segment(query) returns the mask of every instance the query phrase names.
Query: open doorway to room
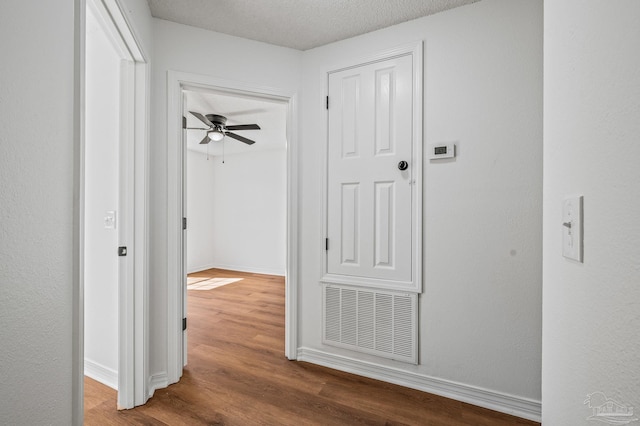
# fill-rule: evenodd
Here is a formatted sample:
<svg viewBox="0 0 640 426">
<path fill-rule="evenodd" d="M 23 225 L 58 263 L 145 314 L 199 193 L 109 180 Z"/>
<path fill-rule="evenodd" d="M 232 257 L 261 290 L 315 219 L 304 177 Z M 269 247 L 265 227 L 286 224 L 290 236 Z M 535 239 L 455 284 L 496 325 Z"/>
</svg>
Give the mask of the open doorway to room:
<svg viewBox="0 0 640 426">
<path fill-rule="evenodd" d="M 216 268 L 284 276 L 286 261 L 286 178 L 287 166 L 286 123 L 287 105 L 282 102 L 208 92 L 185 90 L 185 115 L 188 127 L 194 130 L 186 130 L 186 215 L 188 223 L 186 235 L 186 273 L 192 273 L 211 268 Z M 206 137 L 205 125 L 188 111 L 204 114 L 217 114 L 227 117 L 227 125 L 258 124 L 260 130 L 235 130 L 232 132 L 256 142 L 250 145 L 227 136 L 220 141 L 202 141 Z"/>
<path fill-rule="evenodd" d="M 89 2 L 86 13 L 85 111 L 84 236 L 84 371 L 85 375 L 114 389 L 118 390 L 118 307 L 120 263 L 116 251 L 119 244 L 121 224 L 129 220 L 120 208 L 120 167 L 121 61 L 124 60 L 105 30 L 107 23 L 103 21 L 96 6 Z"/>
<path fill-rule="evenodd" d="M 230 173 L 229 179 L 245 182 L 246 188 L 234 190 L 227 204 L 240 205 L 253 189 L 259 188 L 265 178 L 255 174 L 251 180 L 246 177 L 262 168 L 262 174 L 269 173 L 279 176 L 278 168 L 284 169 L 285 183 L 285 213 L 277 219 L 284 221 L 285 254 L 284 259 L 284 315 L 284 356 L 289 359 L 297 359 L 297 313 L 298 215 L 297 152 L 296 148 L 297 128 L 297 96 L 292 92 L 197 74 L 168 71 L 168 121 L 167 126 L 168 140 L 168 235 L 167 268 L 168 284 L 167 307 L 168 318 L 167 329 L 167 384 L 177 383 L 183 375 L 183 369 L 187 362 L 187 343 L 189 315 L 187 303 L 187 274 L 189 267 L 186 256 L 188 252 L 188 233 L 184 225 L 189 225 L 187 198 L 188 171 L 186 165 L 189 154 L 186 127 L 209 127 L 204 120 L 195 118 L 186 105 L 185 92 L 195 92 L 234 98 L 238 103 L 235 108 L 231 104 L 223 111 L 216 105 L 210 105 L 211 109 L 193 112 L 228 116 L 228 125 L 250 124 L 257 123 L 258 117 L 248 117 L 268 104 L 281 105 L 285 119 L 279 121 L 285 130 L 285 156 L 276 159 L 258 161 L 250 156 L 244 159 L 232 151 L 250 146 L 241 142 L 243 137 L 257 140 L 250 148 L 258 145 L 261 130 L 234 129 L 232 133 L 242 133 L 242 137 L 225 138 L 222 144 L 209 143 L 209 162 L 218 162 L 219 167 L 244 164 L 243 168 L 218 168 L 218 174 Z M 266 208 L 259 203 L 254 206 L 231 210 L 235 222 L 245 227 L 240 232 L 248 234 L 251 240 L 237 251 L 246 253 L 240 260 L 220 257 L 208 262 L 219 262 L 216 266 L 236 265 L 237 270 L 246 260 L 246 255 L 257 242 L 257 234 L 265 231 L 264 227 L 247 232 L 258 221 L 256 217 L 268 216 L 265 212 Z M 279 267 L 256 263 L 253 269 L 246 268 L 250 273 L 278 271 Z M 202 130 L 196 132 L 194 145 L 200 145 L 206 132 Z M 241 103 L 243 99 L 264 102 L 263 106 L 249 106 Z M 251 197 L 260 200 L 269 195 L 269 191 L 263 190 Z M 230 252 L 235 241 L 228 240 L 223 252 Z M 262 251 L 274 251 L 272 243 L 268 248 L 262 247 Z M 204 160 L 205 162 L 208 148 L 204 146 Z M 269 147 L 268 143 L 263 140 L 262 147 Z M 239 220 L 242 215 L 247 215 L 247 220 Z M 222 149 L 226 163 L 222 164 Z M 223 186 L 222 191 L 230 192 Z"/>
<path fill-rule="evenodd" d="M 237 356 L 237 343 L 255 341 L 262 350 L 268 342 L 281 358 L 284 347 L 284 314 L 287 226 L 287 103 L 279 100 L 240 96 L 205 90 L 184 90 L 184 113 L 187 128 L 185 132 L 186 156 L 184 176 L 185 182 L 185 214 L 187 219 L 185 268 L 188 275 L 186 296 L 189 340 L 184 364 L 191 364 L 186 373 L 197 371 L 200 379 L 207 380 L 202 365 L 207 363 L 214 352 L 221 356 L 214 361 L 218 365 L 231 353 L 228 348 L 235 347 L 233 354 Z M 207 139 L 207 126 L 196 114 L 225 116 L 228 128 L 256 123 L 259 129 L 236 129 L 232 133 L 251 140 L 243 142 L 228 136 L 219 141 Z M 254 346 L 246 345 L 242 347 L 249 354 Z"/>
</svg>

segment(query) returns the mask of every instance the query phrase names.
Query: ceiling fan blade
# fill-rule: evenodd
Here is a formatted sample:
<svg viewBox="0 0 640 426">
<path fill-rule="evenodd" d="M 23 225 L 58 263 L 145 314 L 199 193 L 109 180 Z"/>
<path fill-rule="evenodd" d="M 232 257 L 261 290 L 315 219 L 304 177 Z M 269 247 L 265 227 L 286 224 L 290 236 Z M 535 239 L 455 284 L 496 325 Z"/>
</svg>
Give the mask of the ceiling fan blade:
<svg viewBox="0 0 640 426">
<path fill-rule="evenodd" d="M 209 131 L 212 129 L 208 128 L 199 128 L 189 127 L 185 127 L 186 130 L 204 130 Z"/>
<path fill-rule="evenodd" d="M 191 114 L 193 115 L 205 124 L 210 127 L 214 127 L 214 124 L 207 118 L 203 115 L 197 112 L 190 111 Z"/>
<path fill-rule="evenodd" d="M 201 141 L 199 144 L 207 144 L 211 141 L 208 136 L 208 133 Z"/>
<path fill-rule="evenodd" d="M 261 129 L 259 125 L 255 124 L 247 124 L 243 125 L 232 125 L 226 126 L 227 131 L 228 130 L 259 130 Z"/>
<path fill-rule="evenodd" d="M 227 132 L 226 131 L 226 136 L 228 136 L 242 142 L 246 144 L 251 145 L 255 143 L 256 142 L 252 140 L 236 134 L 235 133 Z"/>
</svg>

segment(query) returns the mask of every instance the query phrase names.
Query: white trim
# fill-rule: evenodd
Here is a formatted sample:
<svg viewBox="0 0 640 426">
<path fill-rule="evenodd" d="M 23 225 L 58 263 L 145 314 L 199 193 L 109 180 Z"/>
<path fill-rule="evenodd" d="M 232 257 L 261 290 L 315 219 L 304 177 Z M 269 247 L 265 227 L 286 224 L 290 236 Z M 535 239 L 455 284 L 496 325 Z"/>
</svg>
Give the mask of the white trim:
<svg viewBox="0 0 640 426">
<path fill-rule="evenodd" d="M 417 55 L 422 58 L 423 40 L 418 40 L 413 42 L 404 43 L 391 48 L 380 51 L 373 52 L 338 62 L 326 68 L 323 74 L 325 77 L 327 73 L 333 72 L 337 72 L 370 64 L 410 54 Z M 422 75 L 420 75 L 420 89 L 422 86 Z M 422 67 L 422 61 L 420 61 L 420 67 Z M 419 97 L 422 99 L 422 92 Z"/>
<path fill-rule="evenodd" d="M 321 277 L 321 283 L 326 284 L 336 284 L 370 288 L 379 289 L 402 292 L 421 293 L 421 284 L 413 281 L 400 281 L 385 279 L 381 279 L 365 277 L 352 276 L 326 273 Z M 325 260 L 325 268 L 327 267 L 327 263 Z"/>
<path fill-rule="evenodd" d="M 423 86 L 424 74 L 424 60 L 423 56 L 424 44 L 422 40 L 414 45 L 412 53 L 413 57 L 413 71 L 414 97 L 413 101 L 414 117 L 419 118 L 413 122 L 413 169 L 415 173 L 413 176 L 414 184 L 412 185 L 414 198 L 416 205 L 412 210 L 414 215 L 413 222 L 415 227 L 414 236 L 416 236 L 413 242 L 414 246 L 414 260 L 416 264 L 413 269 L 415 286 L 420 294 L 423 290 L 423 242 L 424 238 L 423 229 L 423 214 L 424 200 L 423 183 L 424 179 L 423 136 L 423 125 L 424 116 L 423 112 L 424 98 L 424 90 Z"/>
<path fill-rule="evenodd" d="M 287 246 L 285 272 L 285 356 L 291 360 L 297 359 L 298 337 L 298 256 L 299 220 L 298 211 L 299 207 L 298 166 L 299 162 L 298 151 L 298 99 L 296 94 L 289 94 L 288 99 L 287 122 L 287 232 L 286 240 Z"/>
<path fill-rule="evenodd" d="M 135 166 L 134 189 L 135 216 L 134 223 L 134 248 L 133 253 L 135 265 L 134 270 L 134 349 L 134 402 L 135 406 L 144 404 L 148 400 L 147 379 L 149 372 L 148 356 L 149 352 L 149 328 L 148 251 L 149 222 L 147 218 L 149 193 L 148 189 L 149 137 L 150 85 L 150 68 L 146 62 L 136 62 L 135 67 L 135 110 L 136 114 L 134 160 Z"/>
<path fill-rule="evenodd" d="M 182 114 L 182 82 L 169 70 L 167 77 L 167 177 L 167 222 L 168 226 L 167 235 L 167 323 L 166 327 L 167 335 L 167 385 L 178 382 L 182 374 L 183 363 L 182 344 L 182 330 L 181 321 L 183 308 L 182 304 L 183 282 L 184 278 L 182 226 L 183 210 L 183 155 L 181 118 Z"/>
<path fill-rule="evenodd" d="M 147 399 L 152 397 L 156 390 L 166 388 L 169 384 L 168 379 L 166 373 L 158 373 L 148 377 L 147 384 L 148 393 L 147 395 Z"/>
<path fill-rule="evenodd" d="M 253 85 L 242 82 L 220 79 L 210 76 L 169 70 L 167 74 L 167 204 L 168 247 L 167 254 L 167 376 L 169 384 L 177 382 L 181 376 L 183 363 L 182 344 L 182 282 L 185 276 L 182 246 L 183 172 L 183 159 L 184 147 L 175 141 L 182 141 L 182 91 L 186 88 L 190 89 L 213 90 L 220 93 L 235 94 L 282 101 L 288 103 L 287 122 L 287 253 L 285 297 L 285 355 L 290 359 L 295 359 L 297 355 L 297 297 L 298 203 L 297 94 L 282 89 Z"/>
<path fill-rule="evenodd" d="M 303 361 L 354 374 L 415 389 L 511 415 L 538 422 L 541 422 L 541 401 L 511 395 L 465 384 L 437 378 L 397 368 L 359 360 L 354 358 L 338 355 L 311 348 L 301 347 L 298 351 L 298 360 Z"/>
<path fill-rule="evenodd" d="M 118 392 L 118 408 L 134 408 L 134 367 L 135 363 L 134 342 L 134 276 L 135 245 L 134 236 L 135 204 L 133 186 L 135 177 L 134 162 L 134 126 L 135 86 L 134 65 L 133 61 L 123 60 L 121 64 L 120 87 L 120 106 L 119 117 L 120 121 L 119 154 L 118 206 L 119 210 L 118 227 L 118 246 L 126 246 L 133 251 L 123 257 L 118 257 L 118 319 L 118 376 L 119 380 L 116 388 Z"/>
<path fill-rule="evenodd" d="M 120 338 L 120 360 L 127 363 L 128 370 L 124 380 L 125 386 L 119 386 L 118 404 L 119 408 L 129 408 L 146 403 L 147 399 L 146 380 L 148 373 L 148 274 L 147 240 L 148 236 L 147 208 L 148 204 L 148 163 L 150 92 L 149 66 L 142 45 L 126 15 L 120 0 L 102 0 L 132 60 L 129 64 L 129 116 L 131 120 L 127 129 L 130 144 L 127 155 L 130 181 L 127 189 L 130 206 L 128 206 L 130 223 L 126 238 L 121 244 L 129 246 L 129 253 L 133 258 L 129 265 L 126 295 L 126 300 L 120 295 L 121 322 L 125 322 L 126 331 L 121 329 Z M 124 339 L 128 340 L 129 346 L 123 349 Z M 119 370 L 119 377 L 124 376 L 123 372 Z"/>
<path fill-rule="evenodd" d="M 101 0 L 108 11 L 117 29 L 124 46 L 128 51 L 134 62 L 141 63 L 145 63 L 147 62 L 145 53 L 143 52 L 141 43 L 135 33 L 134 29 L 123 10 L 122 0 Z"/>
<path fill-rule="evenodd" d="M 182 312 L 180 316 L 181 322 L 187 319 L 188 314 L 187 279 L 186 272 L 187 260 L 188 234 L 183 228 L 181 235 L 182 271 L 182 291 L 180 297 L 182 304 Z M 181 128 L 180 146 L 182 147 L 181 152 L 181 160 L 182 170 L 181 175 L 182 179 L 181 192 L 182 196 L 181 201 L 182 217 L 185 218 L 187 217 L 187 167 L 187 143 L 186 131 Z M 181 335 L 181 342 L 182 352 L 181 356 L 182 360 L 180 370 L 181 374 L 183 369 L 188 364 L 188 331 L 185 330 L 183 325 Z M 181 118 L 184 118 L 187 103 L 185 94 L 183 90 L 180 95 L 181 107 Z"/>
<path fill-rule="evenodd" d="M 85 139 L 85 86 L 86 4 L 85 0 L 74 0 L 74 73 L 73 138 L 74 153 L 73 162 L 74 166 L 73 189 L 74 198 L 73 203 L 73 226 L 74 230 L 72 259 L 73 263 L 72 280 L 72 361 L 72 425 L 81 426 L 84 422 L 84 272 L 84 213 Z"/>
<path fill-rule="evenodd" d="M 87 359 L 84 359 L 84 375 L 85 375 L 105 385 L 110 387 L 115 390 L 119 389 L 118 388 L 118 373 L 117 371 Z"/>
<path fill-rule="evenodd" d="M 195 267 L 188 270 L 187 273 L 193 273 L 202 271 L 210 269 L 220 269 L 233 271 L 250 273 L 271 275 L 278 276 L 286 276 L 286 271 L 278 268 L 270 268 L 256 267 L 240 265 L 223 264 L 217 263 L 211 263 L 209 264 Z"/>
<path fill-rule="evenodd" d="M 213 263 L 208 263 L 203 265 L 199 265 L 187 269 L 187 274 L 190 274 L 203 271 L 210 269 L 216 268 L 220 268 Z"/>
<path fill-rule="evenodd" d="M 423 235 L 422 214 L 423 206 L 423 122 L 423 43 L 422 40 L 416 42 L 404 44 L 397 47 L 349 60 L 324 69 L 322 75 L 325 98 L 329 95 L 329 74 L 406 55 L 412 55 L 413 101 L 412 155 L 413 159 L 412 172 L 412 200 L 415 204 L 412 208 L 412 219 L 413 225 L 412 238 L 412 280 L 408 282 L 349 276 L 328 273 L 328 258 L 326 249 L 321 251 L 322 275 L 320 279 L 321 283 L 331 283 L 349 285 L 361 285 L 374 288 L 422 293 L 422 269 L 423 259 L 422 255 Z M 322 234 L 325 239 L 328 234 L 328 207 L 327 203 L 328 191 L 328 109 L 325 109 L 325 148 L 323 152 L 322 207 Z"/>
<path fill-rule="evenodd" d="M 148 200 L 148 186 L 147 172 L 148 156 L 149 68 L 140 44 L 120 5 L 120 0 L 76 0 L 76 57 L 77 85 L 75 97 L 76 142 L 79 146 L 76 159 L 78 170 L 75 188 L 78 198 L 77 238 L 78 282 L 77 298 L 74 302 L 74 337 L 77 331 L 78 337 L 73 342 L 75 354 L 81 354 L 74 361 L 74 397 L 74 424 L 82 424 L 83 415 L 84 337 L 84 220 L 85 138 L 84 131 L 85 109 L 85 52 L 86 8 L 91 7 L 114 46 L 124 61 L 121 79 L 123 85 L 121 93 L 128 98 L 120 103 L 122 127 L 120 135 L 121 147 L 127 147 L 127 153 L 122 152 L 120 157 L 121 177 L 126 176 L 128 180 L 119 189 L 124 217 L 130 222 L 119 227 L 119 244 L 129 246 L 128 260 L 121 259 L 119 277 L 119 338 L 117 384 L 119 408 L 132 408 L 145 403 L 148 399 L 145 378 L 148 373 L 148 317 L 147 252 L 148 224 L 146 219 Z"/>
<path fill-rule="evenodd" d="M 132 341 L 130 350 L 127 356 L 132 370 L 127 379 L 127 397 L 130 403 L 125 409 L 144 404 L 148 399 L 147 380 L 148 374 L 149 331 L 148 308 L 148 230 L 149 224 L 147 219 L 148 205 L 148 179 L 150 88 L 150 69 L 146 55 L 133 26 L 124 12 L 123 0 L 101 0 L 108 12 L 128 53 L 132 59 L 132 105 L 134 118 L 131 130 L 133 141 L 130 154 L 133 181 L 129 185 L 133 192 L 132 201 L 132 229 L 128 237 L 134 246 L 128 251 L 133 257 L 130 288 L 128 293 L 130 308 L 130 316 L 127 320 Z"/>
</svg>

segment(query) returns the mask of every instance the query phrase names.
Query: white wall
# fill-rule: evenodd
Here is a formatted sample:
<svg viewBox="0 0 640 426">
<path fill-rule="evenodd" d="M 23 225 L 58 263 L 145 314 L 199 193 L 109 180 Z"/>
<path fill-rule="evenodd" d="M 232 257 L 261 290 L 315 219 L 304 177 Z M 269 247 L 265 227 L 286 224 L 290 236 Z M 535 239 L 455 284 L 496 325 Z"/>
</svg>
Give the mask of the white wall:
<svg viewBox="0 0 640 426">
<path fill-rule="evenodd" d="M 545 426 L 591 424 L 586 418 L 593 413 L 583 402 L 591 392 L 603 392 L 607 397 L 636 408 L 640 406 L 640 341 L 637 336 L 640 325 L 640 223 L 638 219 L 640 183 L 640 142 L 640 55 L 640 2 L 631 0 L 612 2 L 573 0 L 545 3 L 544 154 L 544 241 L 543 362 L 542 378 L 543 418 Z M 584 264 L 564 259 L 561 254 L 561 205 L 565 195 L 584 195 Z"/>
<path fill-rule="evenodd" d="M 189 223 L 187 233 L 187 269 L 189 273 L 211 268 L 218 268 L 249 272 L 285 275 L 286 235 L 286 150 L 272 150 L 246 153 L 226 156 L 224 165 L 221 156 L 210 156 L 208 161 L 205 154 L 187 150 L 187 215 Z"/>
<path fill-rule="evenodd" d="M 213 193 L 213 255 L 214 265 L 219 268 L 278 275 L 285 275 L 286 237 L 286 150 L 269 150 L 227 156 L 223 165 L 219 156 L 213 161 L 214 177 L 211 189 Z"/>
<path fill-rule="evenodd" d="M 118 244 L 118 229 L 105 229 L 104 220 L 107 211 L 116 211 L 116 227 L 118 223 L 119 152 L 120 58 L 89 8 L 87 9 L 85 120 L 85 278 L 84 284 L 85 310 L 85 374 L 107 385 L 117 389 L 118 360 L 118 259 L 116 251 Z"/>
<path fill-rule="evenodd" d="M 161 381 L 167 371 L 166 346 L 166 332 L 167 280 L 166 276 L 167 254 L 167 144 L 175 144 L 175 140 L 167 141 L 167 70 L 173 70 L 206 75 L 253 85 L 280 89 L 291 92 L 298 91 L 300 78 L 301 52 L 283 48 L 155 19 L 153 28 L 152 95 L 153 99 L 152 110 L 150 153 L 150 290 L 150 372 L 154 381 Z"/>
<path fill-rule="evenodd" d="M 191 273 L 214 267 L 214 238 L 213 215 L 215 199 L 213 190 L 214 174 L 214 168 L 213 163 L 217 161 L 216 157 L 208 157 L 201 153 L 187 150 L 187 164 L 186 171 L 187 187 L 186 191 L 187 201 L 186 214 L 188 219 L 187 238 L 187 272 Z"/>
<path fill-rule="evenodd" d="M 74 151 L 78 150 L 74 143 L 73 129 L 74 121 L 74 1 L 63 2 L 6 0 L 0 7 L 0 115 L 0 221 L 0 362 L 0 424 L 24 425 L 49 424 L 72 425 L 73 399 L 73 289 L 77 279 L 73 272 L 78 265 L 74 261 Z"/>
<path fill-rule="evenodd" d="M 305 52 L 303 74 L 301 181 L 301 218 L 300 345 L 311 349 L 358 358 L 379 365 L 391 366 L 403 371 L 486 390 L 535 405 L 541 398 L 541 294 L 542 104 L 542 1 L 487 0 Z M 322 151 L 326 135 L 323 105 L 324 86 L 328 67 L 349 64 L 357 57 L 421 39 L 425 41 L 424 78 L 424 145 L 442 141 L 456 141 L 459 155 L 454 162 L 430 163 L 425 159 L 424 196 L 424 291 L 420 303 L 420 363 L 418 367 L 378 359 L 321 345 L 321 251 L 322 247 L 321 204 Z"/>
</svg>

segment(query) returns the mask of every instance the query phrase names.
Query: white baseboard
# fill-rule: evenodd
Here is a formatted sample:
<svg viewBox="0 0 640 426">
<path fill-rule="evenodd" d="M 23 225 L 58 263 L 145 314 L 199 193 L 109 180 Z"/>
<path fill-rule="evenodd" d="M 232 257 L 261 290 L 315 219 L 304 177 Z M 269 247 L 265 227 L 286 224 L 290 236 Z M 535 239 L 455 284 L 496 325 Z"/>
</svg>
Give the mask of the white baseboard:
<svg viewBox="0 0 640 426">
<path fill-rule="evenodd" d="M 117 371 L 104 366 L 100 364 L 85 358 L 84 363 L 84 375 L 85 375 L 99 382 L 116 390 L 118 389 L 118 373 Z"/>
<path fill-rule="evenodd" d="M 202 265 L 191 267 L 187 267 L 187 274 L 189 274 L 206 270 L 214 268 L 216 268 L 215 264 L 205 264 L 207 265 Z"/>
<path fill-rule="evenodd" d="M 148 393 L 148 398 L 151 398 L 156 390 L 165 388 L 169 386 L 167 373 L 161 373 L 155 374 L 150 376 L 148 380 L 148 387 L 147 385 Z"/>
<path fill-rule="evenodd" d="M 250 266 L 239 265 L 221 264 L 217 263 L 204 269 L 215 268 L 242 272 L 262 274 L 272 275 L 279 276 L 284 276 L 285 274 L 284 270 L 273 268 L 252 267 Z"/>
<path fill-rule="evenodd" d="M 515 396 L 454 382 L 423 375 L 417 373 L 334 354 L 314 349 L 302 347 L 298 349 L 297 361 L 304 361 L 347 372 L 427 392 L 496 411 L 512 415 L 541 423 L 541 402 L 534 400 Z"/>
</svg>

